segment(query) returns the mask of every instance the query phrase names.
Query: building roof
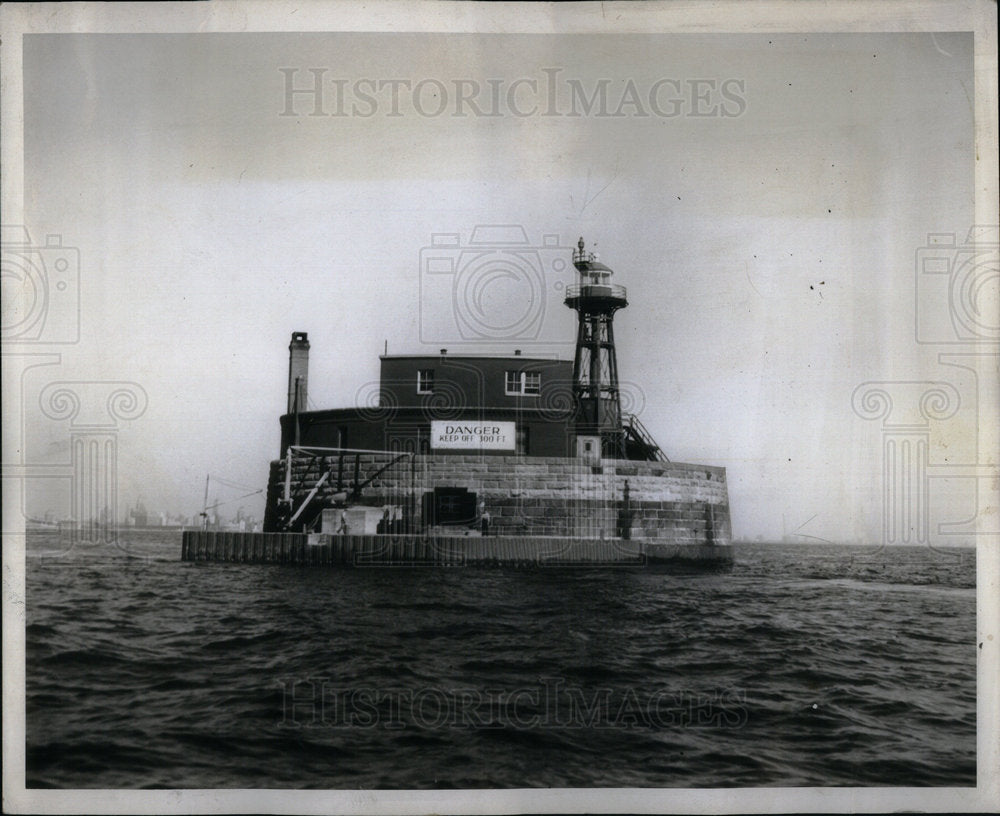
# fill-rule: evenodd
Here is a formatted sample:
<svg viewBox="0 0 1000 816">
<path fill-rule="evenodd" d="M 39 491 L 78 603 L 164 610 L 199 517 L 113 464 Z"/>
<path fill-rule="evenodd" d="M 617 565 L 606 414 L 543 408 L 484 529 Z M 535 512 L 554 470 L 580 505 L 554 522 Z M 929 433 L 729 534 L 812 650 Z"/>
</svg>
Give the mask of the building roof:
<svg viewBox="0 0 1000 816">
<path fill-rule="evenodd" d="M 557 356 L 553 356 L 513 354 L 453 354 L 449 352 L 444 354 L 439 353 L 378 355 L 380 360 L 397 359 L 442 359 L 487 360 L 501 360 L 522 361 L 527 360 L 553 362 L 572 362 L 572 360 L 564 360 Z"/>
</svg>

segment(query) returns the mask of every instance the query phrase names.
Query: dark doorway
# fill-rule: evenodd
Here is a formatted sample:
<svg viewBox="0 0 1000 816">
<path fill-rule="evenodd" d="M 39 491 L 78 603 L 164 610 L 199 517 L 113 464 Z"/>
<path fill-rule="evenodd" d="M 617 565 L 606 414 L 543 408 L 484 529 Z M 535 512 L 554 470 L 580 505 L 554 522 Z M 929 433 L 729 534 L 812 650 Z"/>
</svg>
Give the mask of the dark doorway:
<svg viewBox="0 0 1000 816">
<path fill-rule="evenodd" d="M 425 493 L 422 498 L 422 515 L 427 525 L 470 525 L 475 523 L 477 510 L 477 494 L 461 487 L 436 487 L 433 491 Z"/>
</svg>

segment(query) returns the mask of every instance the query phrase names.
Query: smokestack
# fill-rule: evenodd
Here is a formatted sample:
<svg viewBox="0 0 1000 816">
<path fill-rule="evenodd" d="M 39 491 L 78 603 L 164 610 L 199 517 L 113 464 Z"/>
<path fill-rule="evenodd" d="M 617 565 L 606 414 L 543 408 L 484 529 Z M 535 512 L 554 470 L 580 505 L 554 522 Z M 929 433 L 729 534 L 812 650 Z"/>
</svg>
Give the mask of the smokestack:
<svg viewBox="0 0 1000 816">
<path fill-rule="evenodd" d="M 289 348 L 289 372 L 287 413 L 291 415 L 296 409 L 296 405 L 300 412 L 306 410 L 307 402 L 308 362 L 310 346 L 306 332 L 293 332 Z"/>
</svg>

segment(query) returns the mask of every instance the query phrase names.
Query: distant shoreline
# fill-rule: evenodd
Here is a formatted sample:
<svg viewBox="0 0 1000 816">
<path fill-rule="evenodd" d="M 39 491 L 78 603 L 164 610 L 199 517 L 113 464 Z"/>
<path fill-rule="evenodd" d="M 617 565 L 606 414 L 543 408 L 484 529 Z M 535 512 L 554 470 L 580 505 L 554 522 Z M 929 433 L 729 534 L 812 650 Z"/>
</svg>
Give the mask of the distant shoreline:
<svg viewBox="0 0 1000 816">
<path fill-rule="evenodd" d="M 968 543 L 902 544 L 903 543 L 885 544 L 870 542 L 840 541 L 758 541 L 733 538 L 732 546 L 785 546 L 812 547 L 832 546 L 873 547 L 883 547 L 889 549 L 962 549 L 975 550 L 977 545 Z"/>
</svg>

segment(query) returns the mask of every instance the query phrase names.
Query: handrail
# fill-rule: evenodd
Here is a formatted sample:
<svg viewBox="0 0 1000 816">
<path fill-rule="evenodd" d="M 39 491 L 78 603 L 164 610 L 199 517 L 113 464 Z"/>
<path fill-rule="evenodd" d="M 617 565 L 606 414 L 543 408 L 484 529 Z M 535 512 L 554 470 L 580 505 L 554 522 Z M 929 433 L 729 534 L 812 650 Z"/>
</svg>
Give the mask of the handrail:
<svg viewBox="0 0 1000 816">
<path fill-rule="evenodd" d="M 407 455 L 411 456 L 416 455 L 412 452 L 406 451 L 401 452 L 382 449 L 371 449 L 349 448 L 289 445 L 287 450 L 291 450 L 309 455 L 314 451 L 319 451 L 341 453 L 370 453 L 374 454 Z M 315 454 L 317 457 L 321 454 Z"/>
<path fill-rule="evenodd" d="M 641 442 L 645 445 L 647 449 L 653 457 L 655 461 L 661 461 L 669 463 L 669 459 L 665 454 L 645 427 L 641 422 L 636 415 L 632 414 L 627 416 L 627 423 L 626 428 Z"/>
<path fill-rule="evenodd" d="M 623 300 L 627 298 L 627 292 L 626 287 L 616 284 L 602 284 L 587 283 L 583 284 L 571 284 L 566 287 L 566 298 L 571 298 L 584 296 L 603 297 L 611 297 Z"/>
</svg>

